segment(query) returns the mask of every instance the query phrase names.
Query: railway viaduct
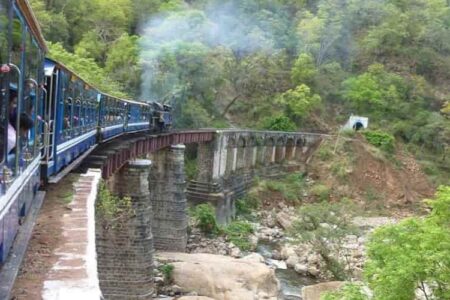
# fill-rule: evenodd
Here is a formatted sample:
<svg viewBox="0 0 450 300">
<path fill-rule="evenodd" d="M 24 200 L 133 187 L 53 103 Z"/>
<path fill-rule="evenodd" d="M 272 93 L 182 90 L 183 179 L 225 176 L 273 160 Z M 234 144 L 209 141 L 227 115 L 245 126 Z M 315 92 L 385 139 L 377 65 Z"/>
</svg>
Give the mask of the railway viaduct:
<svg viewBox="0 0 450 300">
<path fill-rule="evenodd" d="M 44 286 L 43 299 L 58 299 L 53 295 L 76 295 L 80 298 L 95 299 L 101 293 L 105 299 L 151 299 L 154 290 L 153 275 L 153 252 L 157 250 L 184 252 L 186 248 L 188 219 L 187 212 L 188 202 L 193 204 L 207 202 L 214 205 L 218 221 L 225 224 L 234 217 L 234 201 L 243 195 L 255 176 L 266 177 L 278 176 L 285 171 L 301 170 L 305 165 L 310 154 L 324 135 L 307 133 L 240 130 L 206 130 L 174 132 L 160 135 L 138 134 L 115 139 L 98 147 L 83 161 L 79 169 L 85 172 L 75 186 L 76 195 L 72 204 L 73 211 L 65 215 L 66 246 L 59 252 L 56 265 L 65 268 L 54 268 Z M 127 217 L 117 219 L 95 210 L 95 202 L 100 176 L 114 195 L 130 199 L 119 204 L 121 211 L 128 211 Z M 187 182 L 184 170 L 185 154 L 197 156 L 198 172 L 197 177 Z M 73 267 L 81 275 L 74 280 L 73 275 L 68 275 Z M 78 235 L 72 233 L 80 231 Z"/>
</svg>

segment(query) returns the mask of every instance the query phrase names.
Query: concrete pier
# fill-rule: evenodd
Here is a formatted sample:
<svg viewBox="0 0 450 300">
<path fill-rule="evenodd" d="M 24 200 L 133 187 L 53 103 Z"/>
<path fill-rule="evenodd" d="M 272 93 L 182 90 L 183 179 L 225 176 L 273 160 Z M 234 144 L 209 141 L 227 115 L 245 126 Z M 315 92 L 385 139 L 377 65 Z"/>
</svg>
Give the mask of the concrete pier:
<svg viewBox="0 0 450 300">
<path fill-rule="evenodd" d="M 148 180 L 151 164 L 150 160 L 137 159 L 131 161 L 116 174 L 114 182 L 116 195 L 122 198 L 127 196 L 132 203 L 124 201 L 118 207 L 121 211 L 112 221 L 110 216 L 105 216 L 101 211 L 97 211 L 96 220 L 98 270 L 101 290 L 105 299 L 151 299 L 154 291 L 153 274 L 153 250 L 152 220 L 153 214 Z"/>
</svg>

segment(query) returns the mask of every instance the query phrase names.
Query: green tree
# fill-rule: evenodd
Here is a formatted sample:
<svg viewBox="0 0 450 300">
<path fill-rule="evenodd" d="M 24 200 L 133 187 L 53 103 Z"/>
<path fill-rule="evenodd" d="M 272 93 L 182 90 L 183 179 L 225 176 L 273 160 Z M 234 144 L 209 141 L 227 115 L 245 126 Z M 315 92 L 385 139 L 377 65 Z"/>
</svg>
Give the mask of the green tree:
<svg viewBox="0 0 450 300">
<path fill-rule="evenodd" d="M 62 63 L 92 85 L 102 91 L 118 97 L 126 98 L 127 96 L 125 93 L 121 92 L 121 88 L 120 84 L 109 79 L 103 68 L 101 68 L 91 59 L 80 57 L 65 50 L 61 44 L 57 43 L 56 44 L 48 43 L 49 51 L 49 57 L 57 61 Z"/>
<path fill-rule="evenodd" d="M 318 72 L 311 56 L 305 53 L 301 53 L 295 62 L 293 67 L 291 71 L 291 78 L 293 83 L 297 85 L 302 83 L 305 84 L 310 85 L 314 83 L 314 79 Z"/>
<path fill-rule="evenodd" d="M 386 113 L 388 111 L 395 111 L 397 106 L 405 99 L 405 85 L 403 79 L 398 75 L 387 72 L 382 64 L 374 64 L 369 67 L 367 72 L 355 77 L 350 78 L 343 82 L 343 95 L 359 113 L 368 113 L 372 112 L 382 114 Z"/>
<path fill-rule="evenodd" d="M 278 97 L 277 101 L 285 106 L 287 110 L 288 115 L 298 120 L 304 118 L 311 112 L 315 109 L 319 108 L 321 104 L 321 97 L 316 94 L 312 94 L 310 89 L 306 84 L 301 84 L 295 88 L 287 91 Z"/>
<path fill-rule="evenodd" d="M 121 82 L 125 91 L 130 95 L 137 96 L 140 87 L 141 71 L 141 67 L 139 64 L 139 48 L 138 44 L 139 38 L 138 36 L 130 36 L 126 33 L 113 42 L 112 47 L 107 51 L 106 55 L 105 70 L 114 81 Z"/>
<path fill-rule="evenodd" d="M 278 115 L 280 116 L 269 117 L 264 120 L 263 124 L 263 128 L 266 129 L 276 131 L 296 131 L 297 127 L 296 127 L 295 123 L 286 116 L 282 115 Z"/>
<path fill-rule="evenodd" d="M 433 211 L 425 218 L 411 218 L 394 225 L 386 226 L 379 229 L 372 235 L 368 247 L 368 259 L 366 264 L 365 271 L 369 284 L 374 293 L 375 299 L 391 300 L 407 300 L 412 299 L 417 288 L 421 290 L 427 299 L 431 299 L 425 286 L 432 290 L 433 297 L 437 299 L 449 299 L 450 293 L 450 186 L 443 186 L 438 189 L 435 199 L 426 201 Z"/>
</svg>

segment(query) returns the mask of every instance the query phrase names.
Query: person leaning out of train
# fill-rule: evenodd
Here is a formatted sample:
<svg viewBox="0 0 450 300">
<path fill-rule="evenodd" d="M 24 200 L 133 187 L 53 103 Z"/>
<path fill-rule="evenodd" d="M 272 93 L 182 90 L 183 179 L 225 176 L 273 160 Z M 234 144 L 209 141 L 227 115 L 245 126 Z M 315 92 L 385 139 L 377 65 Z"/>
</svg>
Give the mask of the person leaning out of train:
<svg viewBox="0 0 450 300">
<path fill-rule="evenodd" d="M 17 113 L 17 93 L 14 91 L 10 92 L 9 114 L 8 131 L 7 152 L 9 155 L 12 151 L 16 146 L 17 141 L 16 140 Z M 32 129 L 34 125 L 32 118 L 26 113 L 24 112 L 20 114 L 19 136 L 27 137 L 28 131 Z"/>
</svg>

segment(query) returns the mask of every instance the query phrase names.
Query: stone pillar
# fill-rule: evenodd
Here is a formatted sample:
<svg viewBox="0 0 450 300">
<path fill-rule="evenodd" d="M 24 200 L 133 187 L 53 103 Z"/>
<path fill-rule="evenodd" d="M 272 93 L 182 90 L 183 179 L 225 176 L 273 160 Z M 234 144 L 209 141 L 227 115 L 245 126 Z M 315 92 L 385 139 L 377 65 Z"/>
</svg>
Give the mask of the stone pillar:
<svg viewBox="0 0 450 300">
<path fill-rule="evenodd" d="M 98 271 L 100 286 L 104 299 L 152 299 L 151 295 L 154 291 L 153 276 L 153 256 L 154 248 L 151 227 L 153 215 L 149 189 L 148 178 L 151 164 L 151 160 L 133 160 L 123 167 L 120 172 L 116 174 L 114 191 L 120 197 L 127 197 L 131 198 L 131 204 L 124 201 L 119 203 L 119 207 L 122 211 L 118 216 L 114 216 L 115 220 L 111 221 L 111 216 L 102 215 L 102 211 L 96 211 L 96 246 L 98 262 Z"/>
<path fill-rule="evenodd" d="M 213 178 L 214 164 L 214 154 L 215 147 L 214 143 L 199 143 L 198 146 L 197 158 L 198 174 L 196 180 L 203 183 L 208 183 L 212 182 Z"/>
<path fill-rule="evenodd" d="M 154 154 L 155 159 L 153 168 L 149 178 L 152 203 L 154 214 L 152 225 L 155 249 L 160 250 L 185 252 L 187 241 L 187 215 L 186 186 L 184 170 L 184 145 L 174 145 L 169 149 L 160 151 Z"/>
</svg>

